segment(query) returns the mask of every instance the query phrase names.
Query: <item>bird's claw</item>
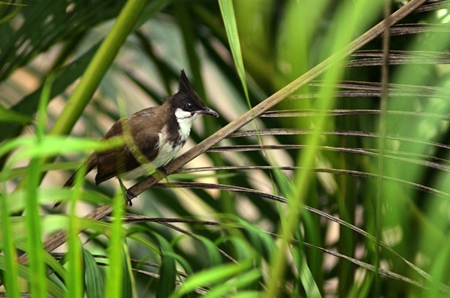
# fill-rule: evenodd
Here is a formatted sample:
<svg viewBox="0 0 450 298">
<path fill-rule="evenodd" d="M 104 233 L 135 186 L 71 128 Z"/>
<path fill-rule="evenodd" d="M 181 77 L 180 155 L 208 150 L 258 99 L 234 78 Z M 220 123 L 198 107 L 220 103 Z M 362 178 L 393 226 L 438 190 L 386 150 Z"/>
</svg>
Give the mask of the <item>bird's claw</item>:
<svg viewBox="0 0 450 298">
<path fill-rule="evenodd" d="M 129 206 L 131 207 L 132 205 L 132 199 L 136 197 L 137 196 L 132 193 L 127 189 L 126 188 L 125 197 L 125 203 Z"/>
<path fill-rule="evenodd" d="M 166 178 L 169 174 L 165 168 L 164 166 L 161 166 L 156 169 L 161 172 Z"/>
</svg>

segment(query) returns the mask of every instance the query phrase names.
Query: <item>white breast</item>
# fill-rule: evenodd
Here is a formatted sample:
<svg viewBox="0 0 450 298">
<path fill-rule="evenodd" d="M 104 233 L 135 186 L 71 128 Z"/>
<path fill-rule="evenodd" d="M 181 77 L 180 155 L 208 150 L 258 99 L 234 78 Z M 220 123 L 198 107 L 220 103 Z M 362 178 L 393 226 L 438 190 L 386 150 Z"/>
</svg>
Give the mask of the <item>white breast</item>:
<svg viewBox="0 0 450 298">
<path fill-rule="evenodd" d="M 184 142 L 188 139 L 192 125 L 193 121 L 199 116 L 196 114 L 193 115 L 189 112 L 183 111 L 183 110 L 179 108 L 175 111 L 175 115 L 177 119 L 180 128 L 179 132 L 182 140 Z"/>
<path fill-rule="evenodd" d="M 190 112 L 186 112 L 178 108 L 175 113 L 180 128 L 179 131 L 181 141 L 181 145 L 176 146 L 165 137 L 168 135 L 167 128 L 164 129 L 159 135 L 159 144 L 158 149 L 159 149 L 157 157 L 150 163 L 145 164 L 141 163 L 141 166 L 131 171 L 121 174 L 120 177 L 125 180 L 131 180 L 146 175 L 153 173 L 156 169 L 167 164 L 171 160 L 172 160 L 184 144 L 189 137 L 192 125 L 192 123 L 197 117 L 192 115 Z"/>
</svg>

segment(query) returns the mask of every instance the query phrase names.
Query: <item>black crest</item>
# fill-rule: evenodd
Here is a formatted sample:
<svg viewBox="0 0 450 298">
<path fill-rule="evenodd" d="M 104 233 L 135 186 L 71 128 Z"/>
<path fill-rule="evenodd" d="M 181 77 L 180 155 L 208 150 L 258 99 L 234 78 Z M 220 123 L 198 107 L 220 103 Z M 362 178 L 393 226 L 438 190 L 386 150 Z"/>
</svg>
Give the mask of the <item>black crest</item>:
<svg viewBox="0 0 450 298">
<path fill-rule="evenodd" d="M 191 85 L 186 75 L 184 70 L 181 70 L 181 72 L 179 82 L 179 92 L 182 93 L 188 93 L 195 92 L 191 86 Z"/>
<path fill-rule="evenodd" d="M 171 109 L 174 110 L 177 108 L 181 108 L 184 110 L 193 112 L 206 109 L 206 108 L 202 100 L 191 86 L 189 81 L 184 71 L 182 69 L 179 81 L 179 91 L 167 101 L 171 104 Z"/>
</svg>

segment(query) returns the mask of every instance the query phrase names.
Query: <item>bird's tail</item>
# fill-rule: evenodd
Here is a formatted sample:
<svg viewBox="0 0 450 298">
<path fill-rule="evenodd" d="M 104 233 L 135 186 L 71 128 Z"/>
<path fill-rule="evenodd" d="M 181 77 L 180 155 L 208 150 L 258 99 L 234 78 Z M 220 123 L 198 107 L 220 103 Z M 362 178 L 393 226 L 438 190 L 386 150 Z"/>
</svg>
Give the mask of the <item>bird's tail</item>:
<svg viewBox="0 0 450 298">
<path fill-rule="evenodd" d="M 89 160 L 85 163 L 87 163 L 87 167 L 84 165 L 75 171 L 71 177 L 67 180 L 63 186 L 63 188 L 70 188 L 72 187 L 79 172 L 84 167 L 86 167 L 86 172 L 85 170 L 84 176 L 90 172 L 96 165 L 93 161 L 93 158 L 89 158 Z M 57 208 L 61 203 L 61 201 L 58 201 L 54 203 L 53 208 Z"/>
<path fill-rule="evenodd" d="M 80 169 L 79 169 L 75 171 L 72 175 L 65 183 L 63 186 L 65 188 L 71 188 L 73 185 Z"/>
<path fill-rule="evenodd" d="M 95 166 L 95 165 L 90 159 L 87 161 L 87 165 L 88 166 L 84 165 L 75 171 L 71 177 L 67 180 L 63 186 L 64 188 L 68 188 L 72 187 L 78 174 L 83 167 L 86 167 L 86 170 L 83 176 L 87 175 Z"/>
</svg>

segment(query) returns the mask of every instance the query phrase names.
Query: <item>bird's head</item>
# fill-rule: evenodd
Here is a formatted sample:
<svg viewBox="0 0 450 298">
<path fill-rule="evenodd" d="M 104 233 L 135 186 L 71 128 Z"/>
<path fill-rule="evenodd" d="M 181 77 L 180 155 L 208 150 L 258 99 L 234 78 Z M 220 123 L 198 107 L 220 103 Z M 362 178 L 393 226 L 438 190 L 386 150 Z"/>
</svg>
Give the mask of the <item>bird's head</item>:
<svg viewBox="0 0 450 298">
<path fill-rule="evenodd" d="M 179 82 L 179 90 L 174 96 L 169 99 L 169 103 L 177 118 L 178 119 L 195 119 L 202 115 L 211 115 L 217 117 L 220 115 L 215 111 L 205 106 L 204 102 L 202 100 L 191 86 L 188 79 L 185 74 L 184 70 L 182 70 Z"/>
</svg>

